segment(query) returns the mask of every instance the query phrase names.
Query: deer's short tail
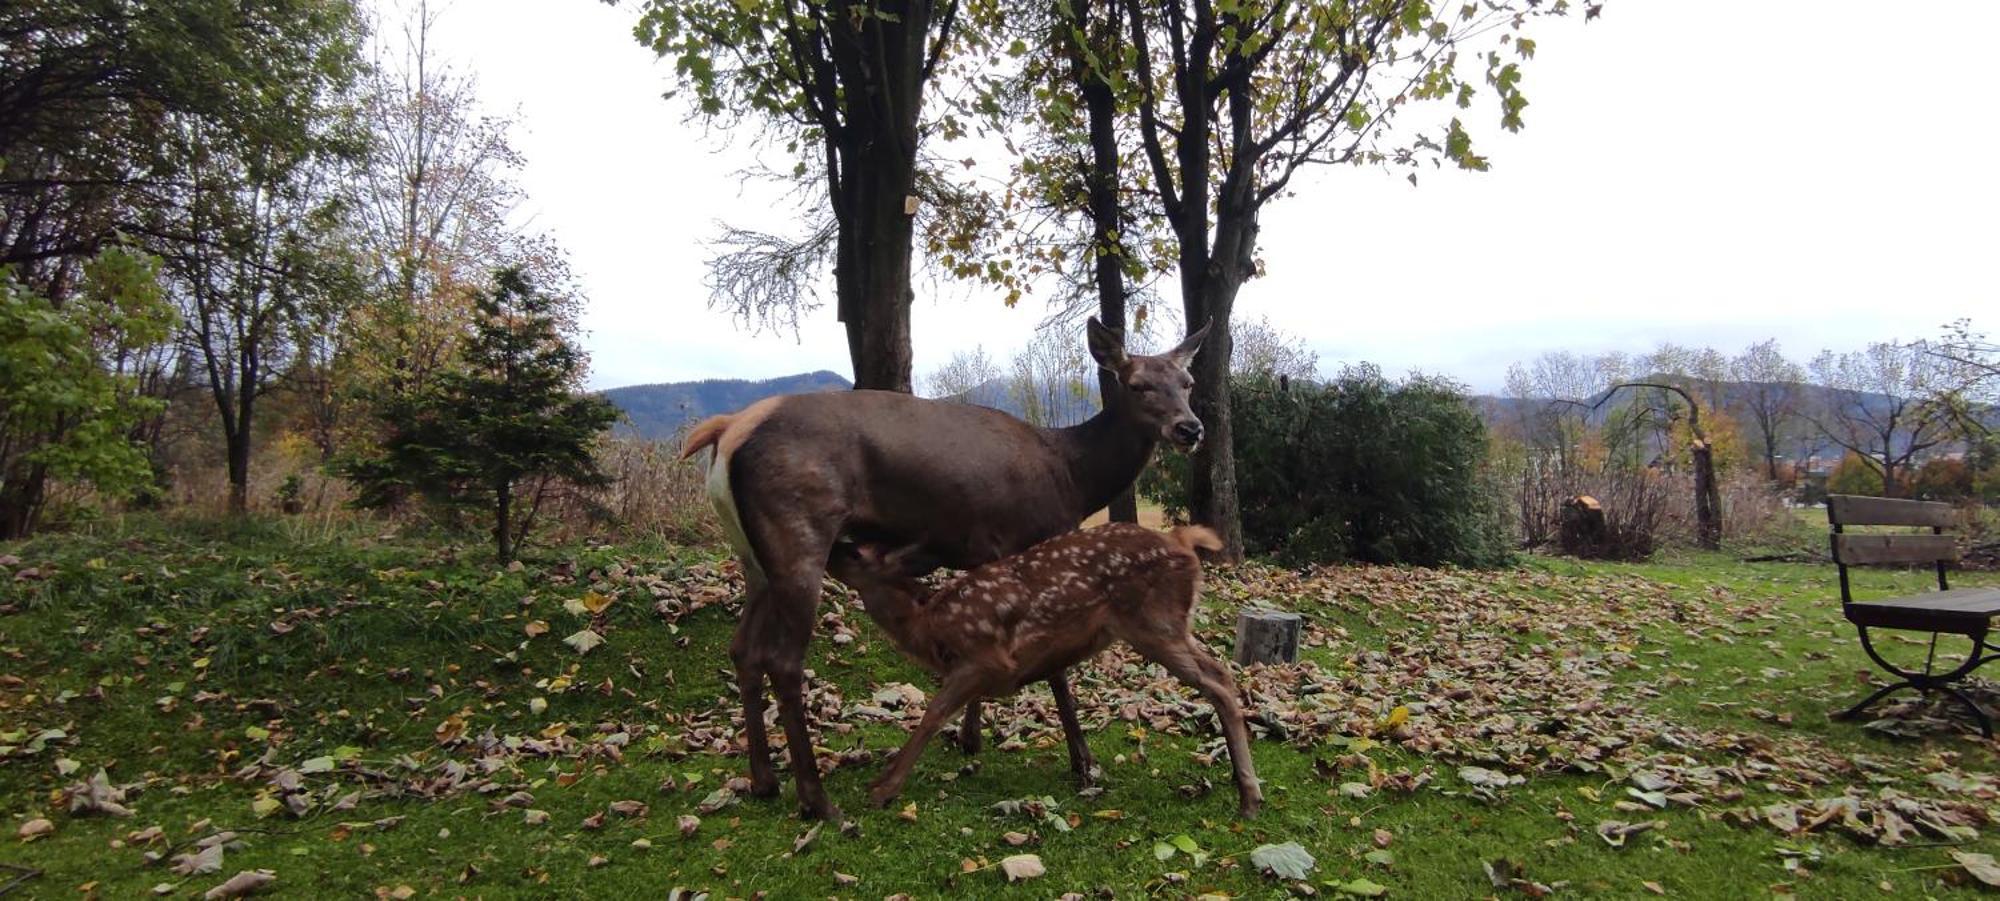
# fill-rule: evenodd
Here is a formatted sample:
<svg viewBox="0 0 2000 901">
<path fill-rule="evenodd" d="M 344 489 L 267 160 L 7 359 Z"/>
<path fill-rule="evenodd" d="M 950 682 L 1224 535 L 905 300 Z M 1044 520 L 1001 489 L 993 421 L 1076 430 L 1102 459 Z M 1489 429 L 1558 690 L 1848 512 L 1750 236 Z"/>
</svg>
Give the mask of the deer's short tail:
<svg viewBox="0 0 2000 901">
<path fill-rule="evenodd" d="M 1192 553 L 1198 550 L 1219 551 L 1224 547 L 1219 536 L 1212 530 L 1204 526 L 1190 525 L 1177 527 L 1168 532 L 1169 539 L 1182 549 Z"/>
<path fill-rule="evenodd" d="M 736 417 L 730 414 L 711 416 L 697 424 L 689 433 L 680 454 L 680 459 L 687 459 L 704 449 L 715 445 Z"/>
</svg>

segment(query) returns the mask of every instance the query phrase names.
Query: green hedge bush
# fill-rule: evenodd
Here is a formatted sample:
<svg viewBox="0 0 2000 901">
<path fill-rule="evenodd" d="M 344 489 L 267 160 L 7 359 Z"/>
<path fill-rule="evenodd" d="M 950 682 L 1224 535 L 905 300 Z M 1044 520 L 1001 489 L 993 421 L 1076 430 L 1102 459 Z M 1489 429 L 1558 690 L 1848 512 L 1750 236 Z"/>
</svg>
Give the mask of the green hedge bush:
<svg viewBox="0 0 2000 901">
<path fill-rule="evenodd" d="M 1457 383 L 1423 375 L 1396 382 L 1367 365 L 1348 368 L 1327 384 L 1292 382 L 1288 387 L 1266 377 L 1237 378 L 1230 386 L 1238 483 L 1246 550 L 1291 564 L 1350 561 L 1388 564 L 1490 566 L 1509 562 L 1512 544 L 1487 481 L 1483 462 L 1488 444 L 1485 426 Z M 1170 453 L 1149 471 L 1140 488 L 1178 514 L 1185 510 L 1186 458 Z"/>
</svg>

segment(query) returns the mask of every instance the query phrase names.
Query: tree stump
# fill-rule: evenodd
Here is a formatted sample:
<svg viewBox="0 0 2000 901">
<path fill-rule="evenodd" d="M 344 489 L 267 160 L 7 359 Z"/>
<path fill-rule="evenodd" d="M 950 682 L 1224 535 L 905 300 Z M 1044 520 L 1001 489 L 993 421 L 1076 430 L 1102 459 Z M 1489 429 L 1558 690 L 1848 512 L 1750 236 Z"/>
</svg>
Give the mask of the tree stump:
<svg viewBox="0 0 2000 901">
<path fill-rule="evenodd" d="M 1599 500 L 1587 495 L 1578 495 L 1562 503 L 1559 515 L 1559 545 L 1565 554 L 1586 559 L 1596 559 L 1606 556 L 1609 535 L 1605 515 Z"/>
<path fill-rule="evenodd" d="M 1238 614 L 1235 647 L 1235 661 L 1242 666 L 1257 663 L 1287 663 L 1296 661 L 1302 624 L 1299 614 L 1267 609 L 1245 609 Z"/>
</svg>

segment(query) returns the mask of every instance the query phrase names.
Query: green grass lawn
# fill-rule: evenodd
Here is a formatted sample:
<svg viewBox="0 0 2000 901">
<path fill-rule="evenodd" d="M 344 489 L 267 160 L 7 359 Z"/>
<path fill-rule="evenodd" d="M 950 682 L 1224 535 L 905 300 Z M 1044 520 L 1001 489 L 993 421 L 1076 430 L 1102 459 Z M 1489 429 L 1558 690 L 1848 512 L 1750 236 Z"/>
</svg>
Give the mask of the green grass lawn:
<svg viewBox="0 0 2000 901">
<path fill-rule="evenodd" d="M 1076 675 L 1102 791 L 1076 792 L 1044 691 L 991 708 L 1002 737 L 974 759 L 934 744 L 894 810 L 866 809 L 866 786 L 919 710 L 890 701 L 895 683 L 931 687 L 844 598 L 830 591 L 811 657 L 821 766 L 852 827 L 811 832 L 790 800 L 733 799 L 727 785 L 743 771 L 725 650 L 734 620 L 733 565 L 709 549 L 580 546 L 543 552 L 514 571 L 495 568 L 483 550 L 357 526 L 326 533 L 268 521 L 235 526 L 148 519 L 96 536 L 53 536 L 0 548 L 19 560 L 0 572 L 0 863 L 40 871 L 14 891 L 23 897 L 132 896 L 154 889 L 195 897 L 243 870 L 275 873 L 267 893 L 289 896 L 662 897 L 677 887 L 728 897 L 1055 897 L 1060 895 L 1286 897 L 1296 892 L 1463 898 L 1518 891 L 1629 897 L 1953 895 L 1977 890 L 1950 852 L 1997 853 L 1995 750 L 1946 708 L 1892 701 L 1873 725 L 1829 721 L 1826 713 L 1866 693 L 1870 668 L 1840 616 L 1831 565 L 1747 564 L 1730 555 L 1681 555 L 1630 567 L 1541 559 L 1498 573 L 1343 567 L 1304 575 L 1255 566 L 1213 574 L 1199 627 L 1211 645 L 1225 649 L 1237 605 L 1256 602 L 1301 611 L 1309 621 L 1302 663 L 1238 674 L 1260 725 L 1254 751 L 1269 803 L 1258 820 L 1241 823 L 1210 714 L 1156 668 L 1114 650 Z M 1317 860 L 1304 881 L 1258 873 L 1252 849 L 1294 841 Z M 225 847 L 215 872 L 178 875 L 172 862 L 209 844 Z M 998 864 L 1012 854 L 1036 854 L 1047 875 L 1010 885 Z M 1924 572 L 1863 575 L 1861 592 L 1918 588 Z M 1925 645 L 1895 640 L 1894 653 L 1921 661 Z M 29 842 L 16 836 L 37 819 L 53 830 Z M 102 768 L 110 793 L 82 788 Z"/>
</svg>

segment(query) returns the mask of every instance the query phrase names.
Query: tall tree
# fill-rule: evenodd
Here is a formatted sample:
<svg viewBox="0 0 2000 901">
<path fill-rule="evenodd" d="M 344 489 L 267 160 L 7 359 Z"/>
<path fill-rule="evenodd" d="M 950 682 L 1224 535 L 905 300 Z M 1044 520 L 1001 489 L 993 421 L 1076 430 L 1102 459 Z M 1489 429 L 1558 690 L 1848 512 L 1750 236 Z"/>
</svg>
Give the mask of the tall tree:
<svg viewBox="0 0 2000 901">
<path fill-rule="evenodd" d="M 363 97 L 365 123 L 374 136 L 373 152 L 360 180 L 355 230 L 373 282 L 374 301 L 347 333 L 354 346 L 348 365 L 370 367 L 355 375 L 373 389 L 414 392 L 451 364 L 458 339 L 467 333 L 479 295 L 496 269 L 520 268 L 546 291 L 567 293 L 569 276 L 561 253 L 545 238 L 525 232 L 509 219 L 524 196 L 510 174 L 526 162 L 511 141 L 514 120 L 481 111 L 477 82 L 438 54 L 431 39 L 443 14 L 424 0 L 387 6 L 375 29 L 370 74 Z"/>
<path fill-rule="evenodd" d="M 1730 377 L 1739 383 L 1736 403 L 1741 417 L 1754 428 L 1762 451 L 1767 478 L 1775 481 L 1779 476 L 1777 465 L 1785 437 L 1797 419 L 1804 394 L 1804 368 L 1786 357 L 1775 338 L 1750 345 L 1729 361 Z"/>
<path fill-rule="evenodd" d="M 353 297 L 334 295 L 352 284 L 333 270 L 350 259 L 337 250 L 348 164 L 361 156 L 365 144 L 351 127 L 350 89 L 359 66 L 360 27 L 350 7 L 335 4 L 301 6 L 295 19 L 277 21 L 293 38 L 283 54 L 267 60 L 272 86 L 243 104 L 262 107 L 254 129 L 233 132 L 201 116 L 182 119 L 163 152 L 180 174 L 179 203 L 160 214 L 156 231 L 181 228 L 204 238 L 165 252 L 170 290 L 182 309 L 182 342 L 196 362 L 223 431 L 231 513 L 247 512 L 249 472 L 260 400 L 279 383 L 295 360 L 296 327 L 310 308 L 326 309 L 352 302 Z"/>
<path fill-rule="evenodd" d="M 1207 324 L 1211 330 L 1193 364 L 1195 413 L 1208 425 L 1208 437 L 1195 454 L 1189 489 L 1191 518 L 1219 529 L 1231 555 L 1241 555 L 1228 390 L 1232 314 L 1239 289 L 1260 269 L 1256 254 L 1259 212 L 1268 201 L 1288 192 L 1294 174 L 1308 164 L 1379 163 L 1409 167 L 1447 160 L 1464 169 L 1487 169 L 1461 120 L 1411 133 L 1401 147 L 1386 147 L 1391 125 L 1414 101 L 1452 99 L 1468 107 L 1480 89 L 1460 68 L 1461 52 L 1484 41 L 1493 49 L 1469 63 L 1496 96 L 1501 127 L 1514 131 L 1522 125 L 1519 62 L 1502 58 L 1501 47 L 1525 60 L 1534 53 L 1534 41 L 1516 36 L 1528 18 L 1566 10 L 1564 4 L 1500 3 L 1438 9 L 1420 0 L 1357 0 L 1323 3 L 1122 0 L 1131 47 L 1105 79 L 1126 98 L 1126 117 L 1142 162 L 1149 203 L 1170 233 L 1184 319 L 1190 329 Z"/>
<path fill-rule="evenodd" d="M 681 86 L 693 94 L 695 114 L 714 121 L 760 121 L 768 137 L 800 155 L 794 178 L 812 171 L 831 215 L 831 228 L 814 229 L 804 242 L 735 231 L 738 270 L 745 261 L 753 271 L 790 260 L 798 274 L 816 273 L 819 263 L 831 256 L 839 320 L 845 325 L 856 388 L 911 391 L 911 255 L 918 206 L 919 151 L 926 133 L 925 96 L 958 33 L 959 5 L 955 0 L 883 0 L 849 5 L 813 0 L 648 0 L 634 34 L 663 58 L 672 58 Z M 795 315 L 809 280 L 733 282 L 724 277 L 716 285 L 749 287 L 748 293 L 720 298 L 746 315 Z M 730 270 L 731 259 L 720 259 L 718 270 Z"/>
<path fill-rule="evenodd" d="M 1822 401 L 1808 414 L 1815 427 L 1831 442 L 1851 452 L 1882 480 L 1884 497 L 1902 496 L 1904 478 L 1915 457 L 1953 437 L 1954 417 L 1946 393 L 1951 385 L 1946 360 L 1932 353 L 1928 341 L 1908 344 L 1874 343 L 1863 350 L 1844 353 L 1822 352 L 1811 364 L 1812 377 L 1822 388 Z"/>
</svg>

